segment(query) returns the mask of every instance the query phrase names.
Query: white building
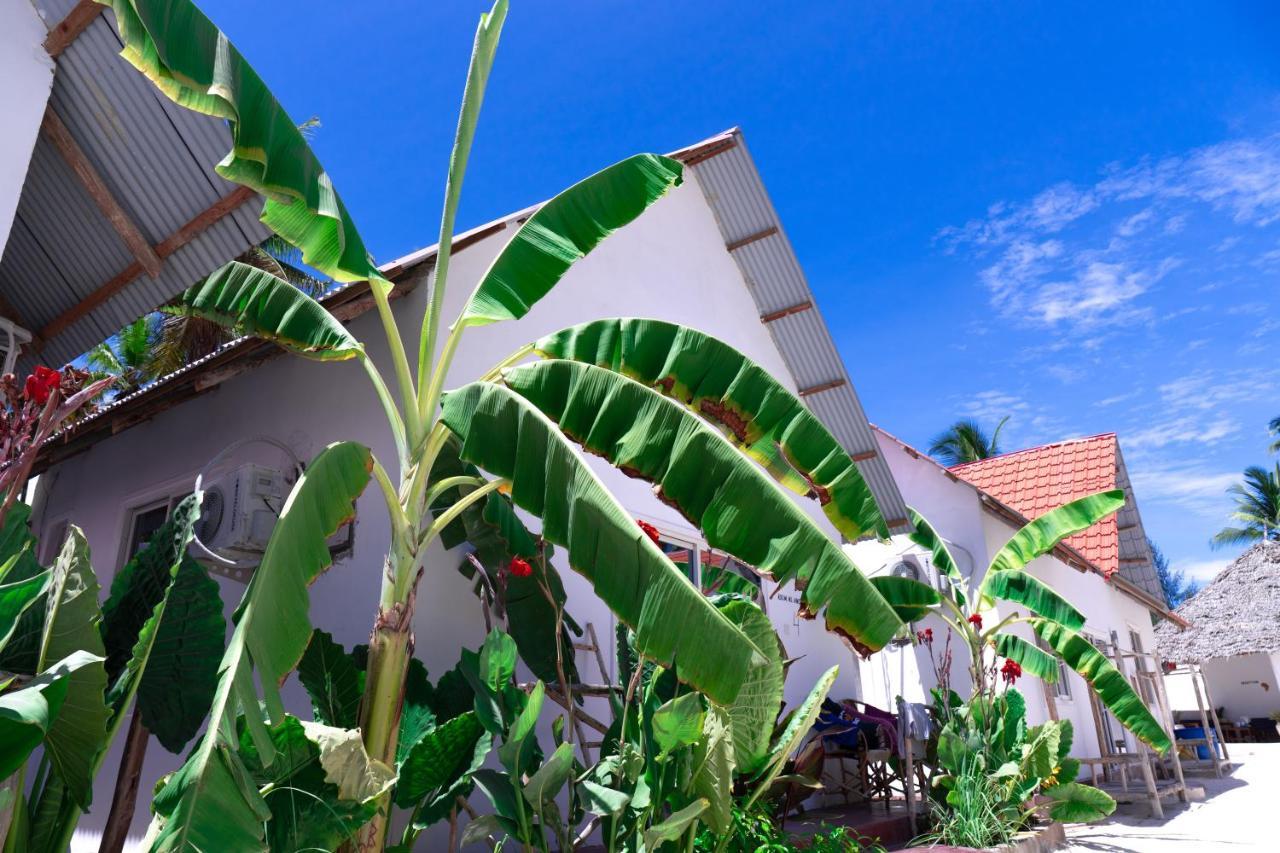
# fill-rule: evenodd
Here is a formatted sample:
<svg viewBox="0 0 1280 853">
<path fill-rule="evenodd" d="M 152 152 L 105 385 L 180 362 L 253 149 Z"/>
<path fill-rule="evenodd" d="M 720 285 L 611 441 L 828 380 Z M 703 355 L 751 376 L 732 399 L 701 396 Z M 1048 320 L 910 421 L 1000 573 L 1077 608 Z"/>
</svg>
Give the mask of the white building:
<svg viewBox="0 0 1280 853">
<path fill-rule="evenodd" d="M 1122 487 L 1129 500 L 1124 509 L 1085 532 L 1071 537 L 1027 567 L 1029 572 L 1061 593 L 1087 617 L 1083 634 L 1109 650 L 1119 647 L 1125 672 L 1131 675 L 1136 665 L 1155 673 L 1155 659 L 1127 656 L 1155 649 L 1153 621 L 1170 616 L 1157 580 L 1116 437 L 1112 434 L 1037 447 L 949 469 L 877 428 L 878 444 L 908 505 L 917 510 L 946 541 L 964 576 L 979 580 L 992 558 L 1015 532 L 1033 518 L 1085 494 Z M 1075 732 L 1072 756 L 1093 757 L 1137 749 L 1134 739 L 1097 702 L 1081 677 L 1063 665 L 1056 686 L 1029 677 L 1019 684 L 1028 701 L 1028 722 L 1032 724 L 1051 719 L 1071 719 Z M 875 656 L 862 667 L 862 695 L 869 703 L 889 709 L 898 694 L 910 701 L 926 701 L 937 680 L 931 654 L 940 653 L 946 628 L 933 616 L 913 626 L 919 631 L 931 626 L 936 637 L 933 650 L 919 644 L 891 648 Z M 900 535 L 888 542 L 866 541 L 848 547 L 860 567 L 872 574 L 899 573 L 937 584 L 929 553 Z M 968 654 L 955 646 L 951 686 L 963 694 L 967 683 Z M 1018 609 L 1009 602 L 997 602 L 996 614 L 1001 619 Z M 1036 637 L 1025 624 L 1013 629 L 1033 643 Z"/>
</svg>

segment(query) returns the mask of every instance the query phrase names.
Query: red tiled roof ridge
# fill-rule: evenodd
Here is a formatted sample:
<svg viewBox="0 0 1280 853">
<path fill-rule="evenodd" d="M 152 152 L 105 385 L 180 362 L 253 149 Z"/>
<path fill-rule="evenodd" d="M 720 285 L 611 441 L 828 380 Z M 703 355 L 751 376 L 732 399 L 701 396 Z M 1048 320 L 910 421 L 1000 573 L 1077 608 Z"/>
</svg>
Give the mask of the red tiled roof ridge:
<svg viewBox="0 0 1280 853">
<path fill-rule="evenodd" d="M 1037 452 L 1078 443 L 1082 443 L 1104 439 L 1114 439 L 1118 436 L 1116 432 L 1112 431 L 1088 436 L 1072 438 L 1007 452 L 983 459 L 962 463 L 949 467 L 948 470 L 955 471 L 971 467 L 975 467 L 998 460 L 1005 460 L 1018 455 Z"/>
</svg>

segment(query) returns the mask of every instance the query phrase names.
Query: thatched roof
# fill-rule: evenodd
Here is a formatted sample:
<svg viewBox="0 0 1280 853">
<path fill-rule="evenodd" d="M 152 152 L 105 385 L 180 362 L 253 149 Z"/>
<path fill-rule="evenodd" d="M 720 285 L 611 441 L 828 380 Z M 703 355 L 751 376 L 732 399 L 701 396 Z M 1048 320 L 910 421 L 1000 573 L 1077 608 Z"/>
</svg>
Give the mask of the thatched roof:
<svg viewBox="0 0 1280 853">
<path fill-rule="evenodd" d="M 1280 652 L 1280 542 L 1261 542 L 1253 546 L 1222 571 L 1209 585 L 1174 611 L 1191 623 L 1191 627 L 1181 630 L 1171 623 L 1163 622 L 1156 628 L 1158 648 L 1164 660 L 1188 663 L 1247 654 Z"/>
</svg>

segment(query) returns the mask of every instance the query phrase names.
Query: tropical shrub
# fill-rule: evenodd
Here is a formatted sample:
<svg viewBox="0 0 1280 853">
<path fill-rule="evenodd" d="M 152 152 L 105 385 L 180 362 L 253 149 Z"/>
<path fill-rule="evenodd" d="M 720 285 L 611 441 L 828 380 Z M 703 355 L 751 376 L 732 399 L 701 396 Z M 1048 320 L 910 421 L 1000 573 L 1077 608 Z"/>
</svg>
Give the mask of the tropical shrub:
<svg viewBox="0 0 1280 853">
<path fill-rule="evenodd" d="M 355 718 L 313 742 L 318 750 L 349 744 L 357 726 L 364 751 L 344 750 L 366 776 L 383 779 L 417 743 L 401 744 L 415 602 L 435 541 L 470 540 L 486 602 L 498 602 L 493 576 L 502 566 L 540 564 L 549 598 L 512 582 L 501 601 L 516 650 L 539 678 L 563 680 L 567 649 L 561 585 L 552 565 L 532 550 L 553 542 L 633 635 L 637 653 L 678 680 L 716 707 L 731 706 L 760 654 L 750 635 L 708 601 L 629 517 L 576 451 L 574 444 L 655 485 L 660 497 L 700 528 L 710 546 L 785 581 L 801 580 L 802 613 L 818 615 L 864 654 L 883 647 L 901 627 L 900 619 L 858 569 L 786 492 L 819 498 L 826 516 L 849 539 L 886 528 L 865 483 L 833 437 L 792 394 L 738 352 L 691 329 L 647 320 L 607 319 L 563 331 L 521 348 L 476 381 L 445 395 L 444 382 L 465 332 L 474 327 L 521 319 L 575 263 L 682 181 L 682 164 L 650 153 L 631 157 L 573 186 L 537 209 L 499 253 L 444 336 L 441 332 L 455 214 L 480 108 L 508 5 L 502 0 L 480 19 L 450 164 L 432 286 L 415 353 L 408 353 L 388 300 L 393 286 L 374 265 L 343 203 L 298 128 L 226 37 L 186 0 L 111 0 L 127 59 L 178 104 L 227 120 L 234 144 L 217 172 L 266 196 L 262 221 L 302 252 L 303 263 L 342 282 L 367 281 L 388 342 L 395 394 L 360 342 L 316 300 L 263 270 L 233 261 L 187 292 L 170 310 L 209 319 L 317 361 L 356 360 L 366 371 L 387 421 L 397 458 L 380 459 L 358 442 L 336 442 L 317 455 L 295 486 L 236 614 L 234 633 L 222 659 L 207 734 L 156 795 L 149 844 L 155 850 L 259 849 L 273 838 L 271 795 L 279 781 L 261 782 L 297 732 L 283 708 L 278 685 L 300 664 L 313 637 L 306 588 L 332 561 L 324 540 L 354 515 L 354 503 L 371 479 L 385 499 L 393 530 Z M 400 780 L 354 792 L 373 813 L 357 839 L 362 851 L 384 847 L 391 803 L 400 801 Z M 538 539 L 510 534 L 516 507 L 542 520 Z M 487 720 L 506 733 L 525 710 L 514 697 Z M 510 781 L 523 790 L 528 763 L 521 761 Z"/>
</svg>

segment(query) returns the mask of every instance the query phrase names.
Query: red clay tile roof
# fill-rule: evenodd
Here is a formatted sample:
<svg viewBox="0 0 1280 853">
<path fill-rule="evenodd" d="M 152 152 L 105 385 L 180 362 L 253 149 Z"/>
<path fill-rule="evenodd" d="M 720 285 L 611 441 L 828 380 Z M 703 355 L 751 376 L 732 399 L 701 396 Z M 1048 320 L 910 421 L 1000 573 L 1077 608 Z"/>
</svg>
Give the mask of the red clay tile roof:
<svg viewBox="0 0 1280 853">
<path fill-rule="evenodd" d="M 1117 442 L 1114 432 L 1046 445 L 952 467 L 953 473 L 1029 518 L 1034 518 L 1077 498 L 1100 491 L 1116 488 Z M 1102 570 L 1108 578 L 1119 570 L 1119 539 L 1115 514 L 1087 530 L 1063 540 Z"/>
</svg>

